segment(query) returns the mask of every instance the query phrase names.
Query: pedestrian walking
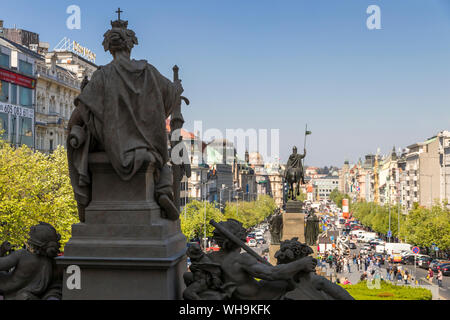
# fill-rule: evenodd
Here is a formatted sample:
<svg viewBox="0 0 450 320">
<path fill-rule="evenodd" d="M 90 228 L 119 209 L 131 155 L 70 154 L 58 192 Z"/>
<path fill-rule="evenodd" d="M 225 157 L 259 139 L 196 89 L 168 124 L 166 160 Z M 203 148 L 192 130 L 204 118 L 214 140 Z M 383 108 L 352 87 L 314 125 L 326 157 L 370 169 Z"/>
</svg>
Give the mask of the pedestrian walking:
<svg viewBox="0 0 450 320">
<path fill-rule="evenodd" d="M 386 276 L 387 280 L 389 280 L 390 282 L 391 278 L 391 271 L 392 269 L 390 265 L 388 265 L 386 269 Z"/>
<path fill-rule="evenodd" d="M 401 282 L 403 277 L 402 271 L 399 271 L 397 274 L 397 282 Z"/>
<path fill-rule="evenodd" d="M 397 277 L 398 270 L 397 266 L 394 265 L 393 268 L 392 272 L 393 270 L 393 277 L 394 275 L 393 279 L 394 281 Z"/>
<path fill-rule="evenodd" d="M 436 278 L 438 282 L 438 286 L 441 287 L 442 287 L 443 274 L 441 269 L 439 268 L 441 267 L 438 267 L 438 271 L 436 277 Z"/>
<path fill-rule="evenodd" d="M 404 282 L 406 286 L 408 283 L 408 275 L 409 275 L 407 270 L 405 270 L 403 276 Z"/>
<path fill-rule="evenodd" d="M 430 268 L 429 267 L 428 272 L 426 278 L 427 280 L 432 281 L 434 274 L 433 270 Z"/>
</svg>

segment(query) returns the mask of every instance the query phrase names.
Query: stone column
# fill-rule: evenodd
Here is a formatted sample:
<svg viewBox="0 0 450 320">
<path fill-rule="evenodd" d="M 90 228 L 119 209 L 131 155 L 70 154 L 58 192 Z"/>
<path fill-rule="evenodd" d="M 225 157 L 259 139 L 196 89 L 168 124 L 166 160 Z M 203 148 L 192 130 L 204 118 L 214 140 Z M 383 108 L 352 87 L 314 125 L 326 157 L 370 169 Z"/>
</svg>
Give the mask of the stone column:
<svg viewBox="0 0 450 320">
<path fill-rule="evenodd" d="M 154 170 L 152 166 L 144 165 L 129 182 L 121 180 L 114 170 L 105 153 L 89 154 L 89 167 L 92 174 L 92 201 L 86 209 L 85 223 L 79 223 L 72 226 L 72 237 L 66 245 L 64 251 L 64 256 L 57 259 L 57 263 L 65 268 L 63 287 L 63 300 L 83 300 L 106 299 L 118 300 L 137 299 L 141 300 L 152 299 L 181 299 L 184 286 L 182 275 L 187 269 L 185 252 L 186 248 L 186 238 L 181 232 L 179 220 L 173 221 L 160 218 L 160 209 L 154 198 Z M 70 289 L 67 285 L 68 276 L 67 268 L 72 265 L 78 266 L 81 271 L 81 289 Z"/>
</svg>

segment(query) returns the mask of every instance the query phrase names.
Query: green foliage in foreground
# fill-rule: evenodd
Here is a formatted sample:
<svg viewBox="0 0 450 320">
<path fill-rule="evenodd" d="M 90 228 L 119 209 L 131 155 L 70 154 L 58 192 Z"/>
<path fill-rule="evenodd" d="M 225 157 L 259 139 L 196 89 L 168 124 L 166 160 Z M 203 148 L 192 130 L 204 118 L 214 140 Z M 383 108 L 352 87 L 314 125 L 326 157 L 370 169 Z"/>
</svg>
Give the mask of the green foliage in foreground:
<svg viewBox="0 0 450 320">
<path fill-rule="evenodd" d="M 407 286 L 400 286 L 394 285 L 385 281 L 381 281 L 380 285 L 380 289 L 375 289 L 375 281 L 373 281 L 373 289 L 369 289 L 367 281 L 361 281 L 356 284 L 352 285 L 340 285 L 344 288 L 357 300 L 432 300 L 432 295 L 430 290 L 423 288 L 415 288 Z M 369 284 L 370 287 L 370 281 Z"/>
<path fill-rule="evenodd" d="M 20 248 L 27 240 L 30 227 L 37 224 L 41 221 L 52 224 L 61 235 L 61 247 L 70 239 L 72 224 L 79 222 L 76 204 L 68 173 L 67 155 L 65 149 L 60 147 L 50 155 L 35 151 L 24 145 L 18 148 L 14 148 L 0 138 L 0 243 L 7 240 L 14 246 Z"/>
</svg>

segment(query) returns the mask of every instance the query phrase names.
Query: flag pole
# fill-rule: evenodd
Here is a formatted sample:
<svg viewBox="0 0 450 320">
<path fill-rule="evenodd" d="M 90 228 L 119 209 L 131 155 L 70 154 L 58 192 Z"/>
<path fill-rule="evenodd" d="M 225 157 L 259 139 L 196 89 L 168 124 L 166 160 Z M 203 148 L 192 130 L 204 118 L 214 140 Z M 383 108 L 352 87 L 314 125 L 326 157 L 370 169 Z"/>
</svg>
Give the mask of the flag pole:
<svg viewBox="0 0 450 320">
<path fill-rule="evenodd" d="M 304 151 L 306 147 L 306 139 L 307 133 L 306 135 L 307 131 L 307 123 L 305 129 L 304 145 Z"/>
<path fill-rule="evenodd" d="M 304 145 L 304 153 L 306 148 L 306 144 L 307 128 L 307 123 L 305 129 Z M 302 165 L 304 168 L 304 157 L 302 160 Z"/>
</svg>

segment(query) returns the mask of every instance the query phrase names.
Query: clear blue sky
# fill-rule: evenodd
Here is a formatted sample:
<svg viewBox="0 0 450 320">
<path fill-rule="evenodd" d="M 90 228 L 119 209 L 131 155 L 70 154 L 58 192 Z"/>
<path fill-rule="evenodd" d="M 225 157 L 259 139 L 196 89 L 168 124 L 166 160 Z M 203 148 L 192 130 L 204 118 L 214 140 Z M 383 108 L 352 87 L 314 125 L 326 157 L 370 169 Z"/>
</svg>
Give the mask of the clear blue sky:
<svg viewBox="0 0 450 320">
<path fill-rule="evenodd" d="M 293 145 L 302 148 L 305 123 L 313 133 L 308 139 L 306 165 L 341 165 L 347 159 L 353 162 L 380 147 L 385 154 L 394 146 L 401 147 L 423 140 L 444 129 L 450 130 L 450 0 L 281 0 L 230 0 L 76 1 L 48 0 L 44 1 L 2 1 L 0 16 L 8 27 L 16 26 L 40 33 L 41 41 L 49 41 L 52 49 L 64 36 L 76 40 L 97 53 L 97 64 L 107 64 L 111 59 L 101 46 L 103 35 L 119 6 L 124 10 L 123 16 L 140 39 L 133 52 L 134 59 L 146 59 L 171 79 L 171 66 L 178 63 L 186 94 L 192 102 L 184 111 L 187 129 L 193 129 L 193 120 L 203 120 L 203 128 L 281 129 L 281 159 L 286 161 Z M 72 4 L 81 6 L 82 30 L 66 29 L 66 8 Z M 367 30 L 367 7 L 373 3 L 381 7 L 381 30 Z"/>
</svg>

